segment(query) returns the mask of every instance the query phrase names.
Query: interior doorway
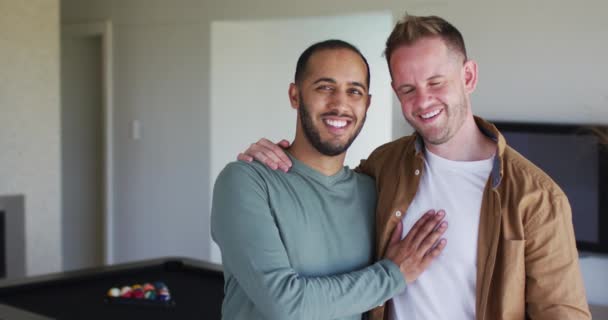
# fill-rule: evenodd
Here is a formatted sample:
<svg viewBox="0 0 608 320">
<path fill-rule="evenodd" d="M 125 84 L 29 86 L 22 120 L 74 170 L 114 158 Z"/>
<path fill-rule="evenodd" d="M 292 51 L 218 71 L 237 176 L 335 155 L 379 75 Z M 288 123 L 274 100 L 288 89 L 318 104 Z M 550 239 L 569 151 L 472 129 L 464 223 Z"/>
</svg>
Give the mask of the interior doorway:
<svg viewBox="0 0 608 320">
<path fill-rule="evenodd" d="M 68 24 L 61 27 L 61 133 L 62 159 L 61 163 L 62 181 L 62 245 L 64 270 L 70 270 L 97 266 L 112 263 L 112 158 L 113 142 L 112 127 L 111 27 L 110 23 Z"/>
</svg>

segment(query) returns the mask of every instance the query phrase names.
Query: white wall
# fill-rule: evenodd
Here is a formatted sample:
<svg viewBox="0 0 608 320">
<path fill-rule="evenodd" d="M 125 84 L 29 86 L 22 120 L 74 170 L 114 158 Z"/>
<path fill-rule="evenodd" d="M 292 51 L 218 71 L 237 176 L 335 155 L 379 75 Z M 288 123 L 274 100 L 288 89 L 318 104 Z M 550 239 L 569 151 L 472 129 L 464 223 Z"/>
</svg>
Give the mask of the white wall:
<svg viewBox="0 0 608 320">
<path fill-rule="evenodd" d="M 61 270 L 61 245 L 60 240 L 61 230 L 60 203 L 61 195 L 59 134 L 60 130 L 59 73 L 59 0 L 0 0 L 0 194 L 19 194 L 25 196 L 26 266 L 27 274 L 37 274 Z"/>
<path fill-rule="evenodd" d="M 118 261 L 172 253 L 183 253 L 197 257 L 209 257 L 208 244 L 209 140 L 210 26 L 213 21 L 226 20 L 285 18 L 389 10 L 398 18 L 406 9 L 413 14 L 437 14 L 454 23 L 464 34 L 470 54 L 480 64 L 480 82 L 473 101 L 475 112 L 481 116 L 499 119 L 524 119 L 550 121 L 608 123 L 608 82 L 603 78 L 607 71 L 608 44 L 606 40 L 608 2 L 596 0 L 582 2 L 541 0 L 535 1 L 518 0 L 501 2 L 474 0 L 424 2 L 388 0 L 369 1 L 359 0 L 344 1 L 224 0 L 207 1 L 197 0 L 63 0 L 64 22 L 73 22 L 109 19 L 116 25 L 116 120 L 117 214 L 125 219 L 117 244 L 122 247 Z M 607 279 L 608 259 L 600 257 L 597 263 L 581 260 L 588 289 L 596 279 Z M 128 139 L 128 122 L 137 118 L 143 123 L 143 140 L 136 142 Z M 608 289 L 590 292 L 590 301 L 608 305 Z M 393 121 L 395 136 L 411 130 L 396 116 Z M 146 239 L 161 237 L 151 245 Z M 399 115 L 399 109 L 393 108 L 394 114 Z"/>
</svg>

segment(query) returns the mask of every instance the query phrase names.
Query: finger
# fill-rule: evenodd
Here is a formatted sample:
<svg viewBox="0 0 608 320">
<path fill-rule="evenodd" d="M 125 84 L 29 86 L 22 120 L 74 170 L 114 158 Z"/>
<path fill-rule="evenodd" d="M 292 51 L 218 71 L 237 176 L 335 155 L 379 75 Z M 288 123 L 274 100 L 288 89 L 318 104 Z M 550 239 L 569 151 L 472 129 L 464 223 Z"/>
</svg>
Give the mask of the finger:
<svg viewBox="0 0 608 320">
<path fill-rule="evenodd" d="M 272 142 L 264 138 L 263 138 L 252 144 L 242 153 L 251 156 L 255 158 L 256 153 L 264 153 L 266 154 L 274 152 L 273 148 L 279 149 L 281 148 L 276 147 Z"/>
<path fill-rule="evenodd" d="M 290 158 L 287 155 L 283 148 L 267 139 L 262 139 L 256 144 L 260 147 L 258 152 L 263 152 L 265 156 L 273 161 L 280 167 L 285 171 L 284 169 L 289 169 L 292 165 Z"/>
<path fill-rule="evenodd" d="M 447 245 L 447 240 L 442 238 L 432 250 L 429 250 L 425 256 L 423 258 L 420 264 L 421 269 L 426 269 L 435 258 L 437 258 Z"/>
<path fill-rule="evenodd" d="M 421 257 L 427 254 L 437 243 L 439 239 L 447 229 L 448 225 L 447 221 L 443 221 L 437 228 L 424 239 L 420 245 L 417 250 L 418 256 Z"/>
<path fill-rule="evenodd" d="M 287 156 L 285 160 L 284 158 L 285 166 L 283 167 L 282 168 L 284 172 L 288 172 L 289 168 L 292 166 L 291 159 L 290 160 Z M 291 144 L 290 143 L 288 140 L 282 139 L 278 144 L 281 148 L 285 149 L 289 148 Z"/>
<path fill-rule="evenodd" d="M 278 164 L 277 166 L 276 162 L 271 159 L 268 158 L 265 154 L 261 152 L 258 152 L 253 155 L 253 157 L 254 159 L 264 164 L 273 170 L 277 170 L 278 168 Z"/>
<path fill-rule="evenodd" d="M 433 231 L 437 229 L 440 225 L 445 215 L 444 211 L 440 210 L 421 225 L 418 231 L 412 240 L 412 245 L 416 248 L 420 247 L 421 243 L 431 235 L 432 235 Z M 445 227 L 447 228 L 447 222 Z"/>
<path fill-rule="evenodd" d="M 429 210 L 417 221 L 416 222 L 408 232 L 404 240 L 404 242 L 410 243 L 415 238 L 421 227 L 423 225 L 431 218 L 435 215 L 435 211 L 433 210 Z"/>
<path fill-rule="evenodd" d="M 268 146 L 272 146 L 277 147 L 272 143 L 265 139 L 262 139 L 257 142 L 250 145 L 248 149 L 243 154 L 250 157 L 266 165 L 270 168 L 274 170 L 278 169 L 281 162 L 279 158 L 274 154 L 273 150 Z"/>
<path fill-rule="evenodd" d="M 399 222 L 393 231 L 389 245 L 393 245 L 398 242 L 401 238 L 403 227 L 402 221 L 399 221 Z"/>
<path fill-rule="evenodd" d="M 284 139 L 280 141 L 279 140 L 278 144 L 281 148 L 285 149 L 289 147 L 290 146 L 290 142 L 287 140 Z"/>
<path fill-rule="evenodd" d="M 273 170 L 275 170 L 279 169 L 279 167 L 277 163 L 272 160 L 268 159 L 266 159 L 263 163 L 267 165 L 267 166 Z"/>
<path fill-rule="evenodd" d="M 264 138 L 262 138 L 255 144 L 257 144 L 264 147 L 264 148 L 269 150 L 271 152 L 279 153 L 283 151 L 281 147 L 276 143 Z"/>
<path fill-rule="evenodd" d="M 237 160 L 247 162 L 251 162 L 253 161 L 253 157 L 250 156 L 243 153 L 239 153 L 238 157 L 237 155 Z"/>
</svg>

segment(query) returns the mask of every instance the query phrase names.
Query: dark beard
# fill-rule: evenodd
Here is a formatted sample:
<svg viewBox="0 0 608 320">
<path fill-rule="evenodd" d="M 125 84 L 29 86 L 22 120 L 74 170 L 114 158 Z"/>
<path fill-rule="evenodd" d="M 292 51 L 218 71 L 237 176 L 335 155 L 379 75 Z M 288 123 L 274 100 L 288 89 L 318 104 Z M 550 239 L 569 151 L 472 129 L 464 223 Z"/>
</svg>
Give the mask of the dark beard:
<svg viewBox="0 0 608 320">
<path fill-rule="evenodd" d="M 349 140 L 344 144 L 333 144 L 329 142 L 322 142 L 319 131 L 314 126 L 313 121 L 307 109 L 307 107 L 303 102 L 302 96 L 300 96 L 300 105 L 298 109 L 298 112 L 304 133 L 309 141 L 317 151 L 326 156 L 336 156 L 342 154 L 348 149 L 360 132 L 366 119 L 365 115 L 360 126 Z"/>
</svg>

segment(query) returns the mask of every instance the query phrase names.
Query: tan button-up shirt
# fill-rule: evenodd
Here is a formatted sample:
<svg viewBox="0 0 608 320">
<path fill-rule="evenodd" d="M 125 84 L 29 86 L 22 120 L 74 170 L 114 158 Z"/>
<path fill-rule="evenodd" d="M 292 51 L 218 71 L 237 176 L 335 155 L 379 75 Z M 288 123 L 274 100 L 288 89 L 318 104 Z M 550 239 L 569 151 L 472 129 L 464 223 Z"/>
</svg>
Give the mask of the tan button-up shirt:
<svg viewBox="0 0 608 320">
<path fill-rule="evenodd" d="M 479 226 L 470 226 L 479 228 L 477 259 L 476 304 L 476 319 L 482 320 L 507 319 L 591 319 L 580 272 L 569 203 L 565 194 L 549 176 L 507 145 L 504 138 L 493 125 L 479 118 L 475 118 L 478 128 L 497 143 L 497 152 L 492 170 L 483 194 Z M 362 162 L 358 170 L 375 178 L 378 197 L 376 216 L 376 256 L 379 260 L 383 257 L 392 232 L 407 210 L 417 191 L 421 177 L 424 173 L 423 144 L 420 137 L 413 134 L 377 148 L 368 159 Z M 380 320 L 386 318 L 385 305 L 370 311 L 370 319 Z"/>
</svg>

